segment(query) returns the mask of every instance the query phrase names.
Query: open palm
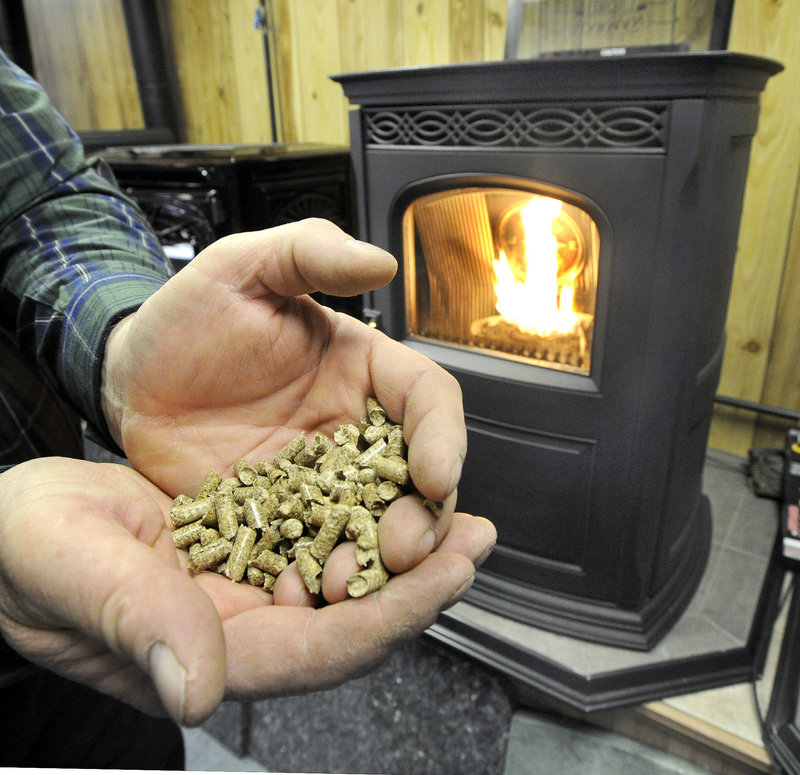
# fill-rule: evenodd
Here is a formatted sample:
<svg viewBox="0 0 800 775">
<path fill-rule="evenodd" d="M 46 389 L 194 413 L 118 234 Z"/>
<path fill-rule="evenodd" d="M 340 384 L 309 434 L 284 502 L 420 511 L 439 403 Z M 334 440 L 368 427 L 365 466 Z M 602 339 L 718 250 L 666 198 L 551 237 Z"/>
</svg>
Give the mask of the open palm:
<svg viewBox="0 0 800 775">
<path fill-rule="evenodd" d="M 433 621 L 438 611 L 462 592 L 472 573 L 471 559 L 458 552 L 437 551 L 412 570 L 393 578 L 379 594 L 318 609 L 305 604 L 274 605 L 272 595 L 209 572 L 192 577 L 184 571 L 185 552 L 176 551 L 164 521 L 172 500 L 129 467 L 63 458 L 40 458 L 23 463 L 0 475 L 3 498 L 0 530 L 0 634 L 19 654 L 64 676 L 89 685 L 153 714 L 166 711 L 183 724 L 198 724 L 210 715 L 224 696 L 237 699 L 278 695 L 328 687 L 363 672 Z M 282 596 L 291 596 L 292 578 Z"/>
<path fill-rule="evenodd" d="M 115 331 L 107 351 L 108 375 L 105 382 L 121 443 L 132 465 L 168 493 L 195 492 L 207 470 L 229 471 L 235 458 L 268 458 L 299 431 L 332 433 L 341 423 L 359 421 L 368 395 L 376 395 L 395 422 L 404 422 L 412 476 L 418 489 L 427 496 L 442 501 L 454 488 L 466 448 L 459 389 L 454 379 L 432 362 L 351 317 L 324 308 L 304 294 L 316 290 L 345 296 L 385 285 L 397 270 L 395 260 L 382 250 L 353 241 L 329 222 L 313 220 L 265 231 L 236 235 L 220 240 L 198 256 Z"/>
</svg>

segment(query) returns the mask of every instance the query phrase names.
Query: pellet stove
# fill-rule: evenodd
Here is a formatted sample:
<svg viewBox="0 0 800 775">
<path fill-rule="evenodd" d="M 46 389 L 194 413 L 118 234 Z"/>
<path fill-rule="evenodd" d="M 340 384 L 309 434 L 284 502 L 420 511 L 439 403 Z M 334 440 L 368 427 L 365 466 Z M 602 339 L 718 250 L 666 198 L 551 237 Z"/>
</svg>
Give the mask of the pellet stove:
<svg viewBox="0 0 800 775">
<path fill-rule="evenodd" d="M 691 598 L 706 564 L 711 530 L 710 509 L 700 486 L 710 420 L 723 357 L 725 320 L 752 136 L 756 130 L 761 90 L 780 65 L 763 59 L 726 52 L 526 60 L 386 70 L 335 76 L 351 103 L 351 153 L 355 169 L 361 237 L 391 250 L 401 261 L 397 279 L 367 299 L 372 318 L 387 334 L 426 354 L 456 376 L 462 386 L 470 445 L 459 490 L 459 509 L 491 517 L 498 529 L 498 544 L 478 576 L 467 600 L 515 620 L 586 640 L 645 651 L 670 629 Z"/>
<path fill-rule="evenodd" d="M 276 143 L 265 145 L 228 144 L 220 145 L 183 144 L 111 147 L 97 151 L 110 166 L 122 188 L 137 201 L 157 234 L 174 269 L 178 271 L 213 241 L 231 233 L 267 228 L 308 217 L 327 218 L 349 232 L 355 228 L 352 176 L 347 147 L 313 143 Z M 316 299 L 340 311 L 361 317 L 361 296 L 341 298 L 316 292 Z"/>
</svg>

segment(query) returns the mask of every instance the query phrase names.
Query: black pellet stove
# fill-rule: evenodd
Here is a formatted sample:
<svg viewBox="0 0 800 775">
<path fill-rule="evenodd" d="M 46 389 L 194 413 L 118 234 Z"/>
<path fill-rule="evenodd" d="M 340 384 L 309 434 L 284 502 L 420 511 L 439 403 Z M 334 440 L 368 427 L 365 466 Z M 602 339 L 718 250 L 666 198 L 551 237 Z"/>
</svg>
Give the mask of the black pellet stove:
<svg viewBox="0 0 800 775">
<path fill-rule="evenodd" d="M 751 143 L 757 125 L 760 93 L 780 64 L 726 51 L 511 61 L 388 70 L 336 76 L 351 103 L 351 152 L 355 169 L 361 237 L 391 250 L 401 260 L 397 279 L 367 300 L 377 326 L 446 367 L 462 384 L 470 446 L 459 490 L 459 508 L 492 518 L 500 539 L 467 598 L 474 604 L 519 621 L 586 640 L 647 651 L 670 629 L 694 593 L 707 560 L 712 519 L 700 485 L 710 420 L 724 352 L 725 320 Z"/>
</svg>

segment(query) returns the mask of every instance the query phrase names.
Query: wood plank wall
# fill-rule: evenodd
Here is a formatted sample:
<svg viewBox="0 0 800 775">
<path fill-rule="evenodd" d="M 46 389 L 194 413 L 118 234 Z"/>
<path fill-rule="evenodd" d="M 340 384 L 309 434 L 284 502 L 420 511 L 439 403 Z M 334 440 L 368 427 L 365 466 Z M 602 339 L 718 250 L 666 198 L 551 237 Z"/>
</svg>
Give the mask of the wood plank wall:
<svg viewBox="0 0 800 775">
<path fill-rule="evenodd" d="M 329 79 L 331 74 L 380 68 L 503 59 L 507 0 L 275 0 L 274 8 L 277 37 L 277 72 L 286 141 L 312 140 L 341 144 L 348 144 L 347 104 L 340 87 Z"/>
<path fill-rule="evenodd" d="M 800 164 L 800 8 L 798 0 L 736 0 L 728 49 L 775 58 L 785 64 L 785 71 L 771 80 L 763 96 L 761 120 L 753 148 L 728 319 L 728 340 L 720 390 L 722 394 L 800 411 L 800 200 L 797 195 Z M 270 0 L 270 27 L 280 141 L 348 144 L 347 105 L 340 88 L 327 77 L 335 73 L 398 66 L 501 59 L 504 55 L 507 0 Z M 190 143 L 271 142 L 263 33 L 252 25 L 256 0 L 167 0 Z M 130 75 L 119 33 L 119 0 L 24 0 L 37 49 L 36 72 L 62 104 L 76 103 L 68 116 L 81 128 L 112 128 L 138 125 L 130 107 Z M 744 455 L 752 445 L 780 445 L 785 424 L 721 406 L 716 410 L 711 437 L 712 446 Z M 670 0 L 679 22 L 669 32 L 677 39 L 701 39 L 709 33 L 709 0 Z M 543 0 L 538 6 L 542 14 L 562 8 L 584 13 L 595 0 Z M 592 36 L 565 38 L 563 46 L 605 44 L 609 27 Z M 670 1 L 648 4 L 663 15 Z M 556 45 L 540 32 L 536 46 Z M 616 45 L 644 40 L 623 37 L 609 42 Z M 96 34 L 100 24 L 106 36 Z"/>
<path fill-rule="evenodd" d="M 144 126 L 135 76 L 126 35 L 123 14 L 119 0 L 39 0 L 24 0 L 24 8 L 36 77 L 46 89 L 55 105 L 77 130 L 99 129 L 138 129 Z"/>
<path fill-rule="evenodd" d="M 770 80 L 762 97 L 759 127 L 753 146 L 739 239 L 739 246 L 727 322 L 728 339 L 719 393 L 800 410 L 800 275 L 800 240 L 796 234 L 800 203 L 797 192 L 800 175 L 800 35 L 800 4 L 792 0 L 736 0 L 729 44 L 731 50 L 775 58 L 787 68 Z M 779 441 L 780 424 L 765 419 L 756 426 L 751 415 L 720 408 L 716 413 L 711 439 L 712 445 L 744 454 L 751 445 L 773 445 Z"/>
<path fill-rule="evenodd" d="M 254 24 L 255 0 L 169 0 L 169 19 L 184 107 L 187 141 L 194 143 L 272 143 L 263 34 Z"/>
</svg>

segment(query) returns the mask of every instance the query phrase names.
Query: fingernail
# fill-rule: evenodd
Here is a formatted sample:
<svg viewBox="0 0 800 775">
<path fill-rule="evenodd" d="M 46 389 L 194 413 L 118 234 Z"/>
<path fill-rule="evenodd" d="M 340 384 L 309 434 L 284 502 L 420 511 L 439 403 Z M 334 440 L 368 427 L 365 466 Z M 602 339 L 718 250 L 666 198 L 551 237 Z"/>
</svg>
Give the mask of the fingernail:
<svg viewBox="0 0 800 775">
<path fill-rule="evenodd" d="M 433 529 L 428 529 L 422 536 L 419 542 L 418 551 L 422 558 L 427 557 L 433 550 L 435 546 L 437 536 Z"/>
<path fill-rule="evenodd" d="M 474 562 L 474 565 L 477 567 L 481 566 L 488 557 L 493 549 L 497 541 L 493 541 L 485 547 L 478 556 Z"/>
<path fill-rule="evenodd" d="M 448 601 L 444 608 L 450 608 L 462 599 L 470 588 L 474 580 L 474 574 L 471 574 L 454 593 Z"/>
<path fill-rule="evenodd" d="M 462 472 L 463 462 L 463 457 L 459 455 L 458 459 L 451 469 L 450 477 L 448 487 L 448 493 L 452 493 L 457 487 Z"/>
<path fill-rule="evenodd" d="M 348 247 L 352 247 L 365 252 L 386 254 L 391 255 L 386 251 L 374 244 L 352 238 L 347 238 L 344 242 Z"/>
<path fill-rule="evenodd" d="M 156 642 L 150 649 L 148 657 L 149 672 L 161 699 L 165 707 L 174 720 L 181 722 L 184 716 L 186 680 L 186 672 L 175 656 L 171 648 L 162 642 Z"/>
</svg>

